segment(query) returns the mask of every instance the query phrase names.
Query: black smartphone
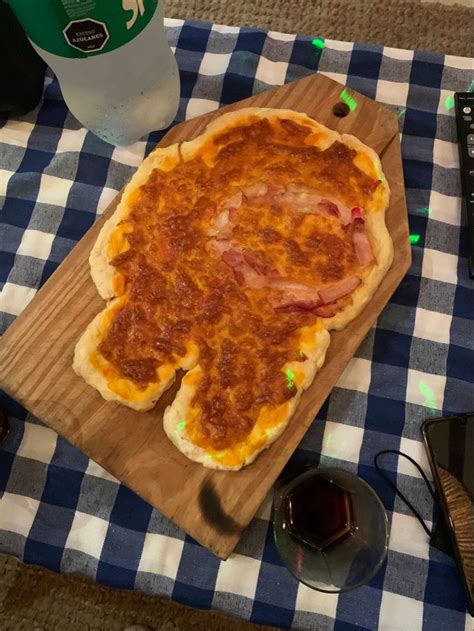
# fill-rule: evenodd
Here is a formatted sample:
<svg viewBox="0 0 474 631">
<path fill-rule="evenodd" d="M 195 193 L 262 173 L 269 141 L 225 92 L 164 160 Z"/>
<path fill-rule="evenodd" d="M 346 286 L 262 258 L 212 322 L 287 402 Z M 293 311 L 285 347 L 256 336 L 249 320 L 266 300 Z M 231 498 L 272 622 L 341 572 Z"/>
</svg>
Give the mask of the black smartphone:
<svg viewBox="0 0 474 631">
<path fill-rule="evenodd" d="M 466 593 L 469 614 L 474 615 L 474 412 L 460 415 L 429 420 L 423 423 L 422 432 L 434 480 L 441 502 L 446 525 L 451 537 L 454 551 Z"/>
</svg>

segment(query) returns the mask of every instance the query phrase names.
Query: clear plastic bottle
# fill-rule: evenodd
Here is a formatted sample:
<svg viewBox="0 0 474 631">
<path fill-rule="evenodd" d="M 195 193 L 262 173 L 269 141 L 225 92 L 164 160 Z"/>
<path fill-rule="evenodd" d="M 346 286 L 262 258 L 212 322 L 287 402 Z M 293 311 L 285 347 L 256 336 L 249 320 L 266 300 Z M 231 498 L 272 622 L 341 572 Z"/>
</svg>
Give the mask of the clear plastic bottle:
<svg viewBox="0 0 474 631">
<path fill-rule="evenodd" d="M 169 126 L 175 116 L 179 102 L 179 76 L 176 61 L 167 41 L 163 23 L 163 2 L 158 0 L 8 0 L 38 53 L 54 71 L 59 81 L 64 98 L 73 115 L 86 127 L 104 140 L 113 144 L 130 144 L 149 132 Z"/>
</svg>

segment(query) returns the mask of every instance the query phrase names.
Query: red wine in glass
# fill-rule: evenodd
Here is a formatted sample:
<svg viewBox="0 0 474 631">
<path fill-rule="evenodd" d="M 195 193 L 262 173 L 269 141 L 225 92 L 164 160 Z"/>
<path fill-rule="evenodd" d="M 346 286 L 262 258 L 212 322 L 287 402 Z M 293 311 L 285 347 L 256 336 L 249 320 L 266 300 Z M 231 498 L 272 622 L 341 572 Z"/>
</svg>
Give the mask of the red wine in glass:
<svg viewBox="0 0 474 631">
<path fill-rule="evenodd" d="M 293 488 L 285 498 L 285 513 L 290 534 L 297 539 L 319 550 L 323 550 L 338 544 L 353 533 L 355 527 L 353 521 L 352 501 L 350 493 L 335 483 L 321 476 L 313 476 L 305 479 Z"/>
<path fill-rule="evenodd" d="M 287 568 L 302 582 L 315 590 L 336 593 L 353 589 L 370 581 L 384 561 L 388 547 L 388 523 L 384 507 L 374 490 L 361 478 L 350 472 L 334 468 L 313 468 L 283 482 L 275 488 L 273 525 L 276 546 Z"/>
</svg>

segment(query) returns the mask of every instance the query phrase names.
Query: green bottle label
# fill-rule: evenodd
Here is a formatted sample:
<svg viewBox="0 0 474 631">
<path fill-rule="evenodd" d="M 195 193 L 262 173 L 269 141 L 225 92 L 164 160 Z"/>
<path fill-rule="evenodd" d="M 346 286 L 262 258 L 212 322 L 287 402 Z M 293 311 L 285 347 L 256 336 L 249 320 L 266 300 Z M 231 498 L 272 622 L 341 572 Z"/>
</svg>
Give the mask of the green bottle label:
<svg viewBox="0 0 474 631">
<path fill-rule="evenodd" d="M 29 38 L 43 50 L 64 57 L 88 57 L 108 52 L 125 44 L 134 38 L 147 26 L 154 14 L 159 0 L 7 0 Z"/>
</svg>

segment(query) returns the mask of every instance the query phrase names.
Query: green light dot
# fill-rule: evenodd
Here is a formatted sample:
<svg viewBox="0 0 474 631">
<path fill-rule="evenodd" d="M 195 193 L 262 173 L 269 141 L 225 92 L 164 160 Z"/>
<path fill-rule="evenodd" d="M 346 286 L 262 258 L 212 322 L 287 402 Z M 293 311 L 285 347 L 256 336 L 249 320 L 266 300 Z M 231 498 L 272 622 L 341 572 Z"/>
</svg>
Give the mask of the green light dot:
<svg viewBox="0 0 474 631">
<path fill-rule="evenodd" d="M 353 97 L 348 93 L 346 89 L 343 89 L 340 95 L 340 97 L 349 107 L 351 111 L 354 111 L 357 107 L 357 103 Z"/>
<path fill-rule="evenodd" d="M 176 428 L 178 431 L 182 431 L 185 427 L 186 425 L 186 421 L 183 421 L 177 424 Z"/>
<path fill-rule="evenodd" d="M 404 108 L 399 112 L 398 117 L 399 119 L 403 117 L 402 116 L 406 113 L 407 108 Z"/>
<path fill-rule="evenodd" d="M 410 244 L 415 245 L 413 244 L 417 244 L 420 240 L 421 236 L 418 234 L 410 234 L 409 241 L 410 239 Z"/>
<path fill-rule="evenodd" d="M 422 380 L 420 380 L 418 385 L 420 391 L 424 397 L 425 401 L 424 402 L 426 406 L 432 410 L 437 408 L 435 398 L 434 391 Z"/>
<path fill-rule="evenodd" d="M 287 379 L 287 387 L 290 389 L 294 387 L 294 378 L 295 374 L 294 373 L 291 369 L 287 369 L 285 372 Z"/>
<path fill-rule="evenodd" d="M 445 100 L 444 103 L 447 110 L 449 110 L 453 108 L 455 103 L 454 100 L 454 96 L 452 95 L 448 95 Z"/>
<path fill-rule="evenodd" d="M 320 49 L 320 50 L 324 49 L 325 45 L 325 43 L 324 39 L 320 38 L 314 38 L 311 43 L 316 48 Z"/>
</svg>

